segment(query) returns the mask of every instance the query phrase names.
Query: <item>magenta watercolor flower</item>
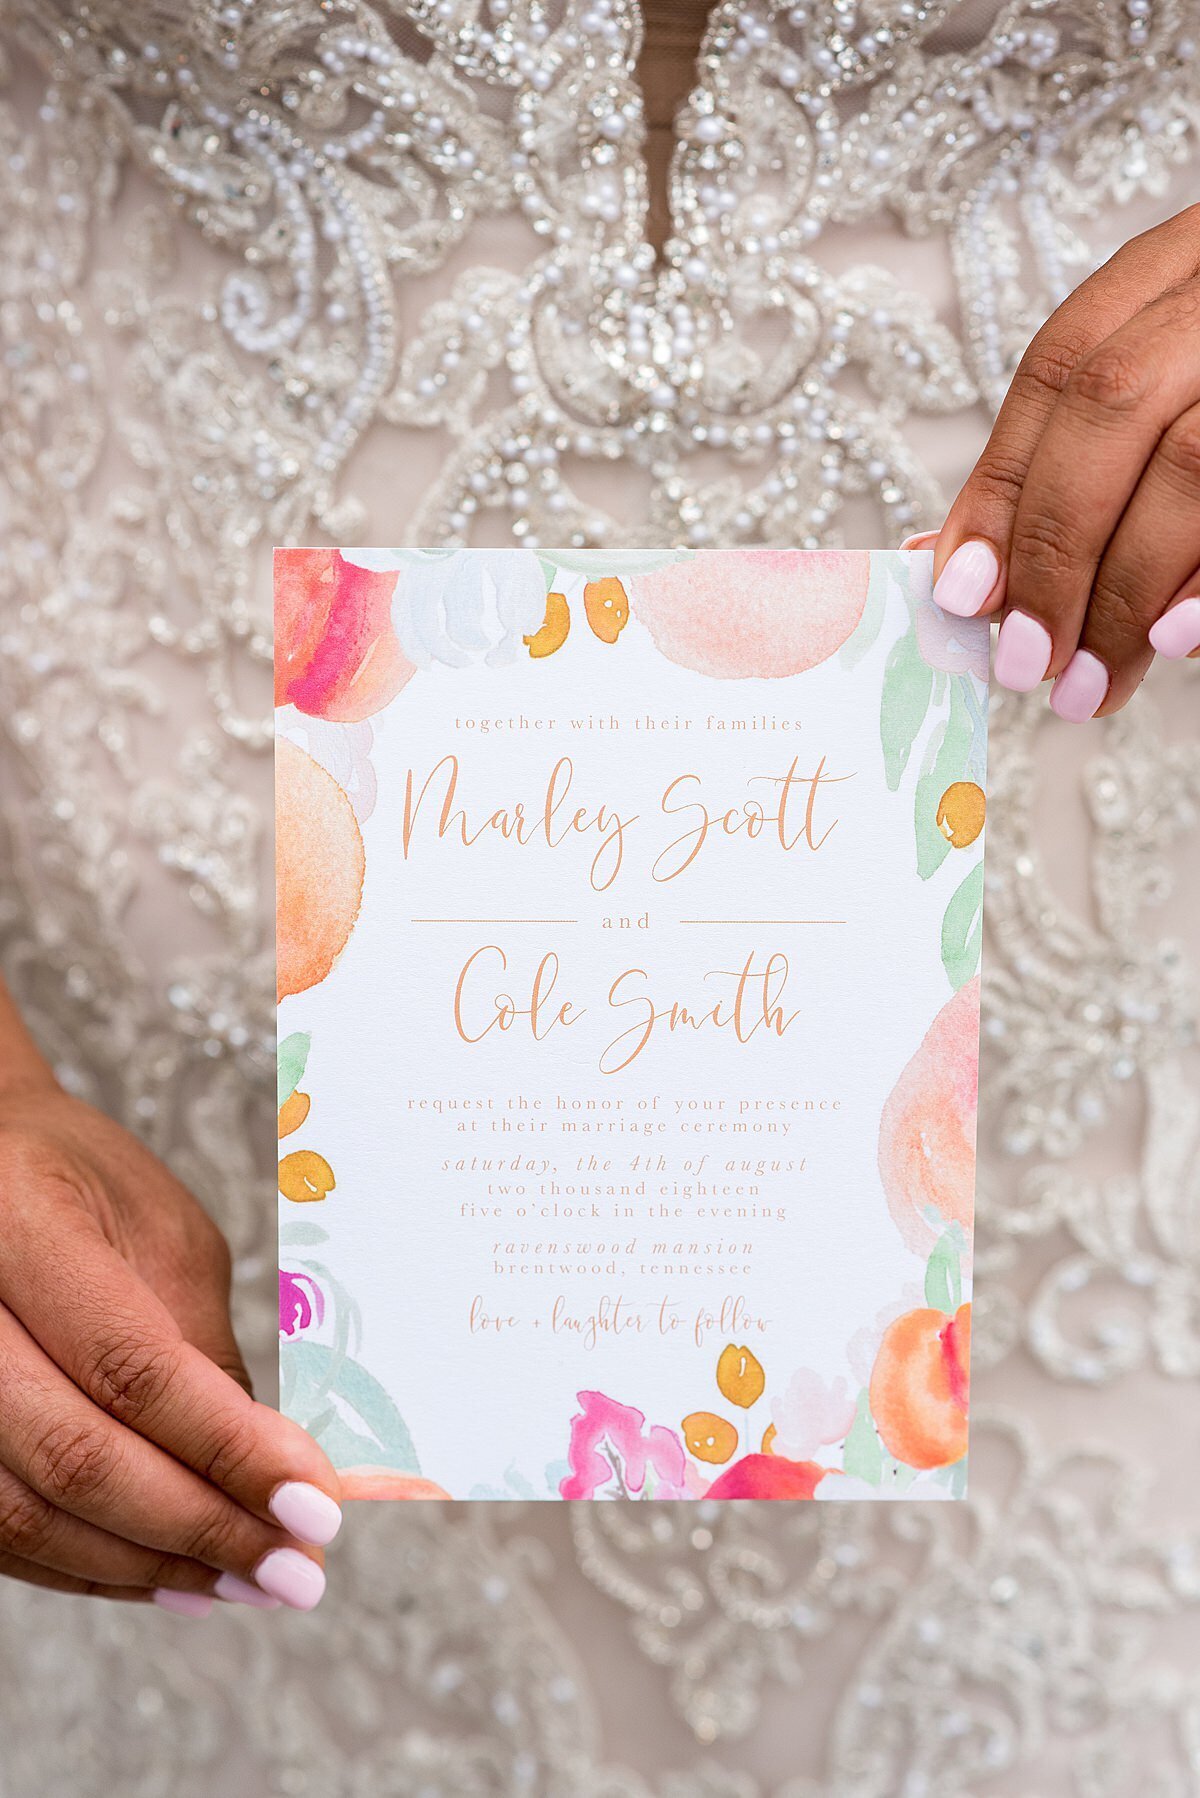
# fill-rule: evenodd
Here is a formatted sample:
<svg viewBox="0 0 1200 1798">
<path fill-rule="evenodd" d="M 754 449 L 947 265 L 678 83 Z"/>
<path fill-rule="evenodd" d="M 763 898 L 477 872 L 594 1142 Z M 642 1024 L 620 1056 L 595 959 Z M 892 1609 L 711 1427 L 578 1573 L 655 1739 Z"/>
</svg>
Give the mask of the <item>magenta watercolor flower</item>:
<svg viewBox="0 0 1200 1798">
<path fill-rule="evenodd" d="M 279 1328 L 282 1335 L 292 1337 L 308 1329 L 315 1321 L 318 1325 L 323 1321 L 325 1309 L 324 1297 L 317 1283 L 308 1275 L 281 1270 L 279 1272 Z"/>
<path fill-rule="evenodd" d="M 560 1483 L 560 1496 L 565 1500 L 591 1499 L 598 1496 L 667 1499 L 697 1496 L 689 1479 L 687 1458 L 680 1438 L 668 1427 L 656 1425 L 647 1429 L 644 1413 L 595 1391 L 577 1394 L 582 1410 L 572 1418 L 568 1459 L 572 1472 Z"/>
</svg>

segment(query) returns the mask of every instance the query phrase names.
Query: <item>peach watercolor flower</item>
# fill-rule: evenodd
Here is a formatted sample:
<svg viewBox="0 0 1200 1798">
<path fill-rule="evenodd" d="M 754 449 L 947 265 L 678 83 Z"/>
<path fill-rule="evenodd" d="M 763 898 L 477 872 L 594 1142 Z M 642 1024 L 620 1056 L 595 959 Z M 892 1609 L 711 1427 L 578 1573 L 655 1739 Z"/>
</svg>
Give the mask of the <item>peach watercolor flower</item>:
<svg viewBox="0 0 1200 1798">
<path fill-rule="evenodd" d="M 279 998 L 305 991 L 325 978 L 348 940 L 359 912 L 365 869 L 363 845 L 357 819 L 344 790 L 314 759 L 289 740 L 281 739 L 276 744 L 276 835 L 277 989 Z"/>
<path fill-rule="evenodd" d="M 449 1499 L 452 1495 L 434 1482 L 416 1475 L 395 1472 L 380 1467 L 364 1466 L 345 1469 L 339 1473 L 342 1495 L 345 1500 L 428 1500 Z"/>
<path fill-rule="evenodd" d="M 927 1257 L 947 1224 L 958 1223 L 969 1241 L 974 1191 L 980 981 L 976 975 L 942 1007 L 897 1082 L 882 1112 L 878 1151 L 878 1165 L 889 1209 L 904 1242 L 915 1253 Z"/>
<path fill-rule="evenodd" d="M 780 678 L 803 672 L 827 660 L 846 642 L 863 616 L 870 573 L 870 557 L 864 553 L 754 550 L 703 553 L 637 577 L 631 601 L 633 614 L 649 631 L 660 651 L 675 663 L 716 678 Z"/>
</svg>

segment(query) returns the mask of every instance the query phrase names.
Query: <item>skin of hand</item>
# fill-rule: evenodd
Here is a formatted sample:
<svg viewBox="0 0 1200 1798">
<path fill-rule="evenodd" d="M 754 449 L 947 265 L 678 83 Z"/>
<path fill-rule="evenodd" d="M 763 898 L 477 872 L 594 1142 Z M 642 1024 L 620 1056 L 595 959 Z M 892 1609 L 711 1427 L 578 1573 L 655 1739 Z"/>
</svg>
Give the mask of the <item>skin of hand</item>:
<svg viewBox="0 0 1200 1798">
<path fill-rule="evenodd" d="M 62 1090 L 36 1051 L 0 982 L 0 1533 L 0 1573 L 65 1592 L 156 1603 L 186 1615 L 203 1615 L 217 1598 L 269 1608 L 311 1609 L 324 1589 L 322 1549 L 340 1524 L 338 1477 L 322 1450 L 301 1428 L 253 1398 L 229 1318 L 230 1257 L 224 1238 L 196 1201 L 150 1152 L 119 1125 Z"/>
<path fill-rule="evenodd" d="M 1140 683 L 1156 651 L 1173 659 L 1200 653 L 1200 205 L 1131 240 L 1062 304 L 1033 339 L 1017 370 L 986 446 L 937 537 L 934 598 L 944 610 L 963 616 L 1002 614 L 994 665 L 999 684 L 1025 692 L 1052 678 L 1051 706 L 1074 723 L 1121 709 Z"/>
</svg>

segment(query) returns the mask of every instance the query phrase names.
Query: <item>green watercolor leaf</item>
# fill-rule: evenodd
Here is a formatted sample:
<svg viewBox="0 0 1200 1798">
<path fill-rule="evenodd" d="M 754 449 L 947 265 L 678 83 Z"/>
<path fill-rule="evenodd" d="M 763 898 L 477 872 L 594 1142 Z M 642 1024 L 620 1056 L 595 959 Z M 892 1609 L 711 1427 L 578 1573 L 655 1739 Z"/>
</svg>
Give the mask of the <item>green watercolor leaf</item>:
<svg viewBox="0 0 1200 1798">
<path fill-rule="evenodd" d="M 843 1469 L 846 1474 L 862 1480 L 869 1485 L 878 1486 L 882 1481 L 884 1466 L 884 1452 L 870 1412 L 868 1391 L 865 1387 L 859 1394 L 855 1418 L 844 1444 Z"/>
<path fill-rule="evenodd" d="M 927 1263 L 924 1284 L 924 1294 L 927 1305 L 953 1317 L 961 1302 L 962 1284 L 958 1248 L 948 1233 L 942 1236 L 936 1244 Z"/>
<path fill-rule="evenodd" d="M 952 846 L 937 825 L 937 810 L 942 796 L 951 784 L 966 777 L 968 760 L 973 744 L 974 728 L 958 682 L 951 684 L 950 713 L 931 738 L 915 793 L 914 816 L 918 873 L 926 881 L 940 868 Z"/>
<path fill-rule="evenodd" d="M 981 860 L 967 875 L 948 903 L 942 926 L 942 960 L 953 989 L 957 991 L 978 971 L 981 959 L 983 918 L 982 913 L 984 874 Z"/>
<path fill-rule="evenodd" d="M 297 1032 L 291 1034 L 279 1044 L 277 1054 L 277 1104 L 280 1108 L 297 1088 L 304 1073 L 311 1044 L 311 1033 Z"/>
<path fill-rule="evenodd" d="M 419 1462 L 407 1427 L 396 1406 L 379 1382 L 362 1365 L 321 1343 L 284 1340 L 280 1346 L 281 1408 L 318 1441 L 336 1467 L 377 1466 L 401 1473 L 420 1474 Z"/>
<path fill-rule="evenodd" d="M 847 669 L 853 669 L 862 661 L 877 640 L 885 618 L 888 582 L 892 575 L 889 555 L 871 554 L 867 594 L 863 614 L 856 628 L 840 652 L 840 661 Z"/>
<path fill-rule="evenodd" d="M 290 1248 L 323 1246 L 329 1239 L 329 1233 L 317 1225 L 305 1222 L 293 1223 L 284 1222 L 280 1224 L 279 1241 L 281 1247 Z"/>
<path fill-rule="evenodd" d="M 893 646 L 886 663 L 881 707 L 880 728 L 887 781 L 890 791 L 898 790 L 914 744 L 927 715 L 932 691 L 933 671 L 920 654 L 915 629 L 911 629 Z"/>
</svg>

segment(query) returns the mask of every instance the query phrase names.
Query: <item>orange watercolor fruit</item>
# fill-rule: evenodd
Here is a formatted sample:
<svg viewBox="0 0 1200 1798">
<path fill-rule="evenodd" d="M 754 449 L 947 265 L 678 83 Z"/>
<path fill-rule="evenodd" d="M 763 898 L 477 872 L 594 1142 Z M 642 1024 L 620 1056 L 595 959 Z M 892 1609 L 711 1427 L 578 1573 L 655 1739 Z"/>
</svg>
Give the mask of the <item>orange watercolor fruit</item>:
<svg viewBox="0 0 1200 1798">
<path fill-rule="evenodd" d="M 347 941 L 359 912 L 365 867 L 361 832 L 349 800 L 337 782 L 310 756 L 293 743 L 281 738 L 276 745 L 277 994 L 281 998 L 307 990 L 325 978 Z"/>
<path fill-rule="evenodd" d="M 291 1134 L 303 1124 L 310 1110 L 311 1101 L 308 1095 L 296 1089 L 279 1109 L 277 1134 L 279 1139 Z"/>
<path fill-rule="evenodd" d="M 768 1455 L 774 1453 L 774 1444 L 777 1438 L 777 1430 L 775 1424 L 770 1424 L 763 1434 L 761 1445 L 761 1452 Z"/>
<path fill-rule="evenodd" d="M 681 1426 L 687 1449 L 697 1459 L 708 1463 L 722 1464 L 730 1460 L 738 1445 L 738 1434 L 736 1428 L 726 1420 L 712 1413 L 701 1411 L 690 1414 L 684 1418 Z"/>
<path fill-rule="evenodd" d="M 570 612 L 565 596 L 558 592 L 549 592 L 547 596 L 544 622 L 536 632 L 522 638 L 532 658 L 539 659 L 555 653 L 566 641 L 570 628 Z"/>
<path fill-rule="evenodd" d="M 756 1402 L 765 1389 L 765 1373 L 760 1363 L 747 1347 L 730 1344 L 720 1354 L 717 1370 L 717 1383 L 722 1395 L 732 1403 L 742 1408 L 748 1408 Z"/>
<path fill-rule="evenodd" d="M 944 1466 L 960 1460 L 967 1450 L 970 1335 L 970 1303 L 962 1305 L 952 1318 L 934 1308 L 918 1308 L 897 1318 L 884 1333 L 872 1371 L 869 1389 L 870 1408 L 880 1437 L 890 1453 L 905 1466 L 922 1469 Z"/>
<path fill-rule="evenodd" d="M 936 816 L 938 830 L 954 848 L 965 848 L 974 842 L 983 830 L 986 813 L 986 798 L 981 788 L 974 782 L 954 782 L 941 797 Z"/>
<path fill-rule="evenodd" d="M 312 1150 L 296 1150 L 279 1162 L 278 1175 L 279 1189 L 285 1198 L 296 1203 L 314 1202 L 323 1200 L 336 1184 L 332 1170 L 324 1157 Z"/>
<path fill-rule="evenodd" d="M 620 580 L 613 576 L 585 584 L 584 595 L 585 613 L 593 633 L 605 644 L 615 644 L 630 616 L 628 597 Z"/>
</svg>

